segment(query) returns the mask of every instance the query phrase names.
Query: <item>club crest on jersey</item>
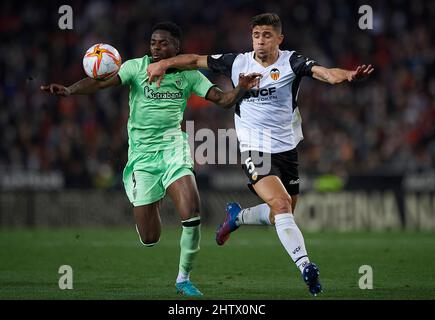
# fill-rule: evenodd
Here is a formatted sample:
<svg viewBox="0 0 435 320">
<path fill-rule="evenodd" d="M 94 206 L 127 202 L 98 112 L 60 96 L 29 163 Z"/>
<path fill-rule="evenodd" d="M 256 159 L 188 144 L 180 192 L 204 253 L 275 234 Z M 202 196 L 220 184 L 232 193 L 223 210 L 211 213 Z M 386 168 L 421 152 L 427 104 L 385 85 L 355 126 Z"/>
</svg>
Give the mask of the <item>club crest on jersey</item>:
<svg viewBox="0 0 435 320">
<path fill-rule="evenodd" d="M 277 80 L 278 80 L 280 76 L 280 72 L 277 68 L 273 68 L 270 72 L 270 75 L 272 79 L 276 81 Z"/>
</svg>

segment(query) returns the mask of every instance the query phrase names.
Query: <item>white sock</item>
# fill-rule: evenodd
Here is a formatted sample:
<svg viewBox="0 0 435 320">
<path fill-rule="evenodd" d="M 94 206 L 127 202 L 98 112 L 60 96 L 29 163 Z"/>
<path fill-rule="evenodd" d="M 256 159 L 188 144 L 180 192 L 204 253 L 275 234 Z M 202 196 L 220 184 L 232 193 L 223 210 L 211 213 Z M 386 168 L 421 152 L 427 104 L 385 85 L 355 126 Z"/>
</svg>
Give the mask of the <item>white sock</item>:
<svg viewBox="0 0 435 320">
<path fill-rule="evenodd" d="M 176 280 L 176 283 L 185 282 L 183 281 L 188 281 L 189 279 L 189 273 L 186 274 L 180 271 L 179 272 L 179 273 Z"/>
<path fill-rule="evenodd" d="M 269 217 L 270 211 L 270 207 L 265 203 L 259 205 L 241 210 L 236 221 L 237 226 L 238 225 L 271 225 Z"/>
<path fill-rule="evenodd" d="M 278 236 L 282 244 L 296 265 L 300 270 L 302 272 L 304 268 L 309 262 L 308 254 L 305 247 L 303 235 L 298 227 L 295 222 L 293 214 L 289 213 L 275 215 L 275 225 Z"/>
</svg>

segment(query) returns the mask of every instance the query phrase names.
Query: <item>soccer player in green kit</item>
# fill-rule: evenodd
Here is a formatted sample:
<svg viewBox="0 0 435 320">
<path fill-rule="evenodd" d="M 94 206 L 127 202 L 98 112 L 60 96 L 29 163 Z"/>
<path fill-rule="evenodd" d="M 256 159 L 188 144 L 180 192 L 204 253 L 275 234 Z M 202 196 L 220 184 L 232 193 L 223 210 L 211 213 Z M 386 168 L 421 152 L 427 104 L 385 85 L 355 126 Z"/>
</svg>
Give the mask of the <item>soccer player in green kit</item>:
<svg viewBox="0 0 435 320">
<path fill-rule="evenodd" d="M 142 244 L 150 248 L 159 241 L 161 232 L 160 205 L 166 193 L 171 197 L 182 221 L 181 249 L 178 276 L 176 280 L 176 292 L 186 296 L 201 296 L 202 294 L 192 283 L 189 278 L 194 260 L 200 250 L 200 213 L 199 196 L 193 172 L 193 163 L 186 135 L 180 127 L 188 97 L 193 93 L 226 108 L 233 106 L 250 89 L 258 84 L 260 75 L 256 73 L 240 76 L 239 84 L 232 91 L 223 92 L 198 71 L 171 70 L 159 85 L 149 84 L 146 70 L 149 63 L 176 56 L 180 51 L 181 29 L 172 22 L 162 22 L 153 27 L 150 45 L 151 55 L 126 61 L 121 67 L 117 76 L 105 81 L 98 81 L 91 78 L 85 78 L 68 87 L 56 84 L 41 86 L 41 90 L 64 97 L 76 94 L 90 94 L 102 89 L 122 84 L 130 87 L 129 99 L 130 113 L 128 124 L 129 141 L 128 160 L 124 170 L 123 179 L 126 193 L 133 206 L 136 228 Z"/>
</svg>

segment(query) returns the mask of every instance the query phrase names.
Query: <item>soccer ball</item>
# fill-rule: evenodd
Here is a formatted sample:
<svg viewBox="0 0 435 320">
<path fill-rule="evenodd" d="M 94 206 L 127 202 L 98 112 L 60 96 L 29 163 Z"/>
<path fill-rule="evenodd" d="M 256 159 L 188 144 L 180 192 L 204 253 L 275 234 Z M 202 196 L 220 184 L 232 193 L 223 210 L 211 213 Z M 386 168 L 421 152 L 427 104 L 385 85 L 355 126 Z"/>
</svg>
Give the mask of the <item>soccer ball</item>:
<svg viewBox="0 0 435 320">
<path fill-rule="evenodd" d="M 94 45 L 87 50 L 85 55 L 83 59 L 83 65 L 85 73 L 90 77 L 97 80 L 105 80 L 110 78 L 117 74 L 121 65 L 122 61 L 121 57 L 117 50 L 113 46 L 106 44 L 100 43 Z"/>
</svg>

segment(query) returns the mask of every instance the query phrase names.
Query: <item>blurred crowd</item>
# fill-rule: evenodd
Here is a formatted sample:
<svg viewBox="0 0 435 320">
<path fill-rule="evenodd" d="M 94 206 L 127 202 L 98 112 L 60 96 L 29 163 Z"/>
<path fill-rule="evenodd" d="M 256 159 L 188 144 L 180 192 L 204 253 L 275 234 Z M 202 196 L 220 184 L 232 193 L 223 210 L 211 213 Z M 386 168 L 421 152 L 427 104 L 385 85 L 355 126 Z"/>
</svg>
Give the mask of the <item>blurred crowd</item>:
<svg viewBox="0 0 435 320">
<path fill-rule="evenodd" d="M 140 57 L 149 52 L 149 38 L 152 25 L 163 20 L 175 21 L 183 30 L 183 52 L 205 54 L 252 51 L 249 18 L 263 12 L 277 12 L 282 20 L 285 39 L 282 49 L 295 50 L 327 67 L 352 68 L 359 64 L 373 64 L 376 72 L 368 81 L 333 86 L 309 79 L 303 79 L 298 99 L 303 121 L 304 140 L 300 145 L 300 170 L 305 173 L 398 174 L 433 169 L 435 161 L 435 78 L 435 1 L 414 0 L 376 1 L 315 0 L 307 1 L 288 0 L 284 1 L 208 1 L 198 0 L 114 1 L 75 1 L 70 4 L 73 9 L 73 30 L 59 30 L 59 6 L 68 2 L 5 1 L 0 3 L 0 172 L 25 171 L 40 172 L 61 171 L 67 187 L 88 187 L 109 188 L 121 186 L 122 170 L 127 158 L 128 89 L 121 87 L 102 91 L 94 95 L 59 98 L 40 92 L 39 85 L 53 82 L 69 85 L 85 76 L 82 66 L 82 57 L 87 48 L 98 42 L 109 43 L 117 48 L 124 60 Z M 233 112 L 222 110 L 198 97 L 189 101 L 185 119 L 195 121 L 195 129 L 206 128 L 233 128 Z M 374 11 L 373 30 L 360 30 L 358 8 L 369 3 Z M 225 90 L 231 88 L 228 80 L 205 73 Z M 206 165 L 196 169 L 205 174 L 213 170 L 213 166 Z"/>
</svg>

